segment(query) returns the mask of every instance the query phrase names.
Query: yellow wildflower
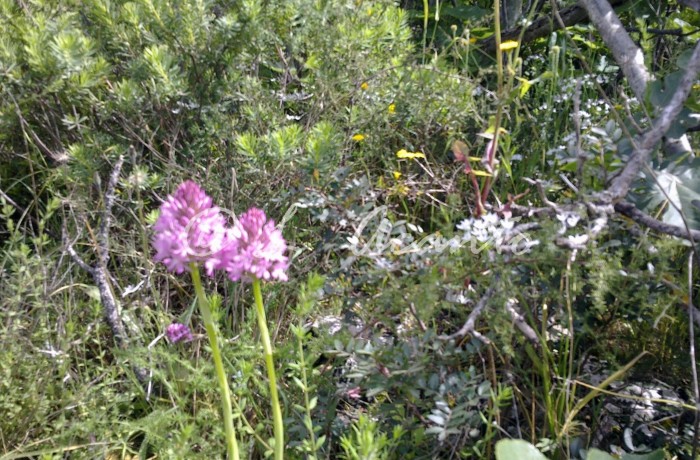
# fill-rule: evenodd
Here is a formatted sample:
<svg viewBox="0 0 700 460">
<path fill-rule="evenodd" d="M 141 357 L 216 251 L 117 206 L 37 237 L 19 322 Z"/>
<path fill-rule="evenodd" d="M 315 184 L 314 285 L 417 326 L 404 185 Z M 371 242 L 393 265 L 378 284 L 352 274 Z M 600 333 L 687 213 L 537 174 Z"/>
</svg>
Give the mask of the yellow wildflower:
<svg viewBox="0 0 700 460">
<path fill-rule="evenodd" d="M 396 187 L 396 192 L 401 195 L 408 195 L 408 194 L 410 190 L 407 186 L 403 185 L 398 185 L 400 186 Z"/>
<path fill-rule="evenodd" d="M 388 107 L 388 113 L 390 114 L 394 114 L 396 109 L 396 105 L 394 103 L 390 103 Z"/>
<path fill-rule="evenodd" d="M 361 89 L 363 90 L 367 90 L 369 86 L 367 82 L 363 82 L 360 86 Z"/>
<path fill-rule="evenodd" d="M 393 175 L 396 181 L 397 180 L 402 176 L 402 173 L 398 171 L 393 171 Z"/>
<path fill-rule="evenodd" d="M 502 43 L 501 42 L 500 49 L 501 51 L 505 51 L 514 49 L 518 47 L 518 42 L 513 40 L 509 40 Z"/>
<path fill-rule="evenodd" d="M 404 149 L 400 149 L 396 154 L 397 157 L 401 159 L 408 159 L 427 158 L 424 156 L 426 155 L 421 152 L 409 152 Z"/>
<path fill-rule="evenodd" d="M 359 134 L 359 133 L 352 136 L 352 140 L 357 141 L 355 142 L 360 142 L 364 140 L 365 138 L 366 137 L 362 134 Z"/>
</svg>

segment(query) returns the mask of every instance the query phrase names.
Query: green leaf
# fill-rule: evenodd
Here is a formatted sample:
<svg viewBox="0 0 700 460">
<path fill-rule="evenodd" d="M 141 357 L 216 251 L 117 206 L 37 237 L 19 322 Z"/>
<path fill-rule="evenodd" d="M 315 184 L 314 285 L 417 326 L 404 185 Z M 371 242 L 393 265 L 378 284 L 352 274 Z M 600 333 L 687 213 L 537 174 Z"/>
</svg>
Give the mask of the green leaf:
<svg viewBox="0 0 700 460">
<path fill-rule="evenodd" d="M 455 7 L 451 6 L 443 7 L 439 10 L 442 17 L 451 17 L 457 19 L 466 21 L 470 20 L 475 21 L 482 18 L 491 12 L 476 5 L 468 5 L 464 4 Z"/>
<path fill-rule="evenodd" d="M 653 107 L 657 107 L 661 108 L 669 103 L 679 84 L 685 72 L 681 70 L 668 74 L 665 78 L 653 81 L 648 85 L 648 98 Z"/>
<path fill-rule="evenodd" d="M 664 460 L 665 454 L 663 449 L 660 449 L 649 453 L 641 454 L 626 454 L 622 456 L 621 460 Z"/>
<path fill-rule="evenodd" d="M 669 224 L 684 227 L 683 216 L 687 221 L 689 226 L 693 229 L 700 229 L 700 209 L 692 204 L 700 199 L 700 159 L 683 160 L 668 160 L 654 170 L 654 174 L 645 173 L 644 178 L 641 182 L 641 191 L 638 198 L 633 200 L 642 210 L 653 215 L 659 207 L 663 207 L 662 221 Z"/>
<path fill-rule="evenodd" d="M 303 391 L 307 388 L 306 387 L 299 377 L 293 376 L 293 380 L 296 385 Z"/>
<path fill-rule="evenodd" d="M 627 453 L 622 456 L 620 460 L 664 460 L 665 454 L 663 448 L 649 453 L 641 454 L 633 454 Z M 598 449 L 593 448 L 589 450 L 585 460 L 615 460 L 616 458 L 609 454 Z"/>
<path fill-rule="evenodd" d="M 588 451 L 586 458 L 586 460 L 614 460 L 614 457 L 607 453 L 598 449 L 593 448 Z"/>
<path fill-rule="evenodd" d="M 496 443 L 495 455 L 497 460 L 547 460 L 547 458 L 533 445 L 527 441 L 516 439 L 506 439 Z"/>
</svg>

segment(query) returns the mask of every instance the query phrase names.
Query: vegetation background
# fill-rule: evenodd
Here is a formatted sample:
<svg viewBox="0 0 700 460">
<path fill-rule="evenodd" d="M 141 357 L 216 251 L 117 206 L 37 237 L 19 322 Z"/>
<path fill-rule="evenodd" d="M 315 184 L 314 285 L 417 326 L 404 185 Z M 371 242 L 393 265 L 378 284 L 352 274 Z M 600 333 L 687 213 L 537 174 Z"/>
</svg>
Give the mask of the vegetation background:
<svg viewBox="0 0 700 460">
<path fill-rule="evenodd" d="M 289 458 L 391 459 L 456 458 L 605 458 L 603 452 L 661 458 L 696 457 L 698 384 L 694 346 L 700 225 L 700 171 L 695 153 L 698 144 L 700 7 L 695 0 L 660 1 L 614 0 L 590 0 L 554 2 L 299 0 L 236 1 L 190 0 L 0 0 L 0 459 L 222 458 L 225 450 L 217 386 L 188 278 L 170 274 L 152 261 L 151 227 L 163 198 L 187 178 L 199 182 L 221 207 L 237 212 L 259 205 L 279 223 L 290 246 L 290 283 L 266 285 L 266 303 L 273 328 Z M 242 452 L 247 459 L 268 456 L 272 429 L 264 370 L 247 286 L 218 277 L 206 281 L 215 301 Z M 163 333 L 171 322 L 190 324 L 196 340 L 170 345 Z"/>
</svg>

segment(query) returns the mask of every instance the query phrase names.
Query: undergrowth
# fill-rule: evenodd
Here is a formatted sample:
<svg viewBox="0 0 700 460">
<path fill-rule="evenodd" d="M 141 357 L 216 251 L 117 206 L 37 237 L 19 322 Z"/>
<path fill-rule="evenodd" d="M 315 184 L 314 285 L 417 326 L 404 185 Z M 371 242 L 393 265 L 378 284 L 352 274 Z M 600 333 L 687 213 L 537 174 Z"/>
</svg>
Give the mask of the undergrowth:
<svg viewBox="0 0 700 460">
<path fill-rule="evenodd" d="M 649 114 L 645 102 L 625 99 L 605 48 L 583 26 L 503 52 L 504 66 L 499 77 L 494 59 L 476 47 L 473 38 L 486 38 L 492 4 L 459 2 L 440 19 L 430 5 L 397 5 L 390 1 L 248 1 L 18 2 L 0 0 L 0 80 L 0 236 L 0 458 L 221 458 L 225 449 L 219 399 L 203 325 L 191 317 L 195 307 L 191 283 L 154 264 L 150 242 L 159 204 L 182 180 L 196 179 L 221 206 L 239 213 L 256 203 L 278 222 L 289 245 L 291 283 L 271 285 L 265 290 L 290 458 L 493 458 L 495 442 L 503 438 L 526 439 L 554 458 L 570 458 L 596 443 L 606 399 L 585 397 L 605 378 L 624 368 L 630 383 L 655 381 L 688 391 L 687 246 L 676 239 L 655 237 L 628 220 L 611 221 L 600 237 L 579 251 L 554 245 L 556 238 L 579 238 L 587 232 L 585 211 L 551 220 L 502 214 L 503 204 L 541 205 L 545 199 L 571 201 L 584 191 L 601 190 L 624 162 L 630 117 L 642 122 Z M 217 276 L 206 282 L 221 304 L 215 312 L 232 395 L 234 420 L 245 458 L 263 458 L 271 449 L 272 421 L 249 287 Z M 98 262 L 107 177 L 120 156 L 126 158 L 112 215 L 107 273 L 129 340 L 120 349 L 104 319 L 100 293 L 66 248 L 69 242 L 89 265 Z M 662 444 L 676 455 L 689 455 L 687 408 L 677 401 L 666 408 L 677 424 Z M 498 125 L 499 151 L 493 165 L 472 161 L 480 175 L 468 175 L 458 155 L 482 159 Z M 192 321 L 194 341 L 171 345 L 163 335 L 169 323 Z M 487 292 L 489 299 L 471 334 L 455 335 Z M 506 236 L 513 223 L 539 223 L 516 242 Z M 691 43 L 691 34 L 671 45 L 662 67 Z M 513 320 L 513 308 L 535 336 L 532 341 Z M 478 212 L 476 195 L 486 190 L 488 208 Z M 543 197 L 526 178 L 541 179 Z M 148 369 L 146 383 L 133 369 Z"/>
</svg>

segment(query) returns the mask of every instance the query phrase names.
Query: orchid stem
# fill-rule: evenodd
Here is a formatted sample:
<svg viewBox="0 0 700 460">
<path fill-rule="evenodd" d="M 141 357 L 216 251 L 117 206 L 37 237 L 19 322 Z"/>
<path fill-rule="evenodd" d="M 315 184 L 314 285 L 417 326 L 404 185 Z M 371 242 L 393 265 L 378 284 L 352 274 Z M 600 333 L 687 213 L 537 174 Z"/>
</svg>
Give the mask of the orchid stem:
<svg viewBox="0 0 700 460">
<path fill-rule="evenodd" d="M 284 440 L 283 424 L 277 389 L 276 376 L 273 360 L 272 347 L 268 327 L 267 329 L 266 319 L 261 290 L 261 283 L 259 279 L 253 278 L 253 289 L 255 300 L 258 321 L 264 353 L 265 361 L 267 369 L 273 416 L 274 435 L 275 439 L 274 450 L 274 456 L 275 460 L 283 460 Z"/>
<path fill-rule="evenodd" d="M 208 301 L 204 293 L 198 268 L 196 264 L 190 262 L 190 269 L 200 311 L 207 333 L 209 339 L 215 366 L 217 378 L 222 396 L 222 406 L 227 446 L 228 458 L 231 460 L 239 460 L 239 453 L 231 409 L 231 397 L 227 379 L 218 343 L 216 326 L 213 320 Z"/>
</svg>

